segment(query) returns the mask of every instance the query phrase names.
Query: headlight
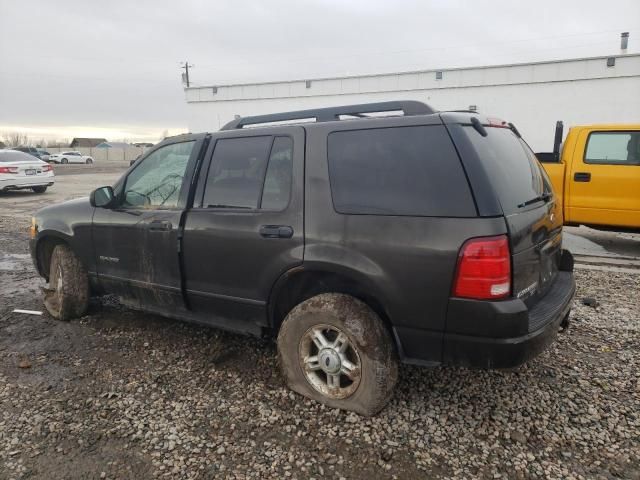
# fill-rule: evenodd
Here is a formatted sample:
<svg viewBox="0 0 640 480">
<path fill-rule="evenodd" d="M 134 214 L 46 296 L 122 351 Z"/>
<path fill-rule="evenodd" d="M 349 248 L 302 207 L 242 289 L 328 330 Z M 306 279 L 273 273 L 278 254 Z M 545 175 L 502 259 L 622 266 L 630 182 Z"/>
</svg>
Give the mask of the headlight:
<svg viewBox="0 0 640 480">
<path fill-rule="evenodd" d="M 31 220 L 30 234 L 30 238 L 35 238 L 38 232 L 38 226 L 35 217 L 32 217 Z"/>
</svg>

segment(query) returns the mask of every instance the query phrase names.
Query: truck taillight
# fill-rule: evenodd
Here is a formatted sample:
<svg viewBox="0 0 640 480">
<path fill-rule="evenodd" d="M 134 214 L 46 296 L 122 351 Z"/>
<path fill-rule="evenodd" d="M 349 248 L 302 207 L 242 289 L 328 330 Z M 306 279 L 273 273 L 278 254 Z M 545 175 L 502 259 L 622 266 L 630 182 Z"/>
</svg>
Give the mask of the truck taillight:
<svg viewBox="0 0 640 480">
<path fill-rule="evenodd" d="M 0 173 L 10 174 L 14 174 L 18 173 L 18 167 L 0 167 Z"/>
<path fill-rule="evenodd" d="M 511 292 L 511 263 L 508 239 L 506 235 L 491 237 L 483 237 L 471 239 L 464 243 L 460 250 L 452 294 L 456 297 L 484 300 L 500 299 L 509 296 Z"/>
</svg>

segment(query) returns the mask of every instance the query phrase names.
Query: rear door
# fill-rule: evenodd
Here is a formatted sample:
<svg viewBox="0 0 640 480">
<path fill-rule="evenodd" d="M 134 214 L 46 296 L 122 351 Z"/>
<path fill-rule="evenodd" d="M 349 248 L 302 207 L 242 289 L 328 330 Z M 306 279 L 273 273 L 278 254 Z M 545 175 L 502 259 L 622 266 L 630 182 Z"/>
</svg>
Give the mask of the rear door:
<svg viewBox="0 0 640 480">
<path fill-rule="evenodd" d="M 193 311 L 213 324 L 236 330 L 253 331 L 267 324 L 266 306 L 272 287 L 281 274 L 302 263 L 304 246 L 303 213 L 304 131 L 301 127 L 279 127 L 275 128 L 221 132 L 213 135 L 208 159 L 201 170 L 193 208 L 187 212 L 183 242 L 184 268 L 188 301 Z"/>
<path fill-rule="evenodd" d="M 504 213 L 509 233 L 513 268 L 513 296 L 524 299 L 525 303 L 532 304 L 550 288 L 557 272 L 561 247 L 563 222 L 561 204 L 553 192 L 550 180 L 528 146 L 510 128 L 486 127 L 487 136 L 483 137 L 472 127 L 463 127 L 471 141 L 495 191 Z"/>
<path fill-rule="evenodd" d="M 579 134 L 569 177 L 568 221 L 578 223 L 636 228 L 640 228 L 640 163 L 640 130 L 611 130 L 591 131 L 586 129 Z"/>
</svg>

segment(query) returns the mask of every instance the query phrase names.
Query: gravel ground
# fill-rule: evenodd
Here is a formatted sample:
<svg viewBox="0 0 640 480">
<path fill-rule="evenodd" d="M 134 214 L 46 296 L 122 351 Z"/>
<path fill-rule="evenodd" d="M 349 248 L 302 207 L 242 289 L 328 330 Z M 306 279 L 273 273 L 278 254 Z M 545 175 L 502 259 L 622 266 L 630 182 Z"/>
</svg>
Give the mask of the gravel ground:
<svg viewBox="0 0 640 480">
<path fill-rule="evenodd" d="M 490 372 L 448 368 L 426 369 L 402 366 L 396 393 L 388 406 L 376 418 L 365 418 L 317 405 L 287 390 L 277 369 L 275 344 L 124 310 L 112 301 L 96 302 L 86 317 L 65 324 L 49 318 L 11 313 L 14 308 L 41 309 L 40 281 L 35 275 L 26 251 L 26 234 L 11 220 L 0 220 L 0 479 L 172 478 L 529 478 L 640 479 L 640 275 L 578 270 L 578 298 L 593 296 L 601 303 L 596 309 L 575 301 L 571 326 L 548 351 L 519 370 Z"/>
</svg>

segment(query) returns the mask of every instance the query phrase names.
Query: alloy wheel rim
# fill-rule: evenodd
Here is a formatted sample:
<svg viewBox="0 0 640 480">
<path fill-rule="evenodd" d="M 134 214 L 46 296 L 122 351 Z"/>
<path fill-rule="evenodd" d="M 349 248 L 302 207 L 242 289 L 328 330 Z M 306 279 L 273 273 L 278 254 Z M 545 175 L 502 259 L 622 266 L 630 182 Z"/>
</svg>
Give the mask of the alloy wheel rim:
<svg viewBox="0 0 640 480">
<path fill-rule="evenodd" d="M 305 332 L 301 339 L 299 347 L 299 360 L 306 379 L 313 388 L 322 394 L 332 399 L 343 399 L 352 395 L 357 389 L 361 380 L 361 362 L 359 354 L 353 343 L 343 331 L 332 325 L 321 324 L 313 326 Z"/>
</svg>

